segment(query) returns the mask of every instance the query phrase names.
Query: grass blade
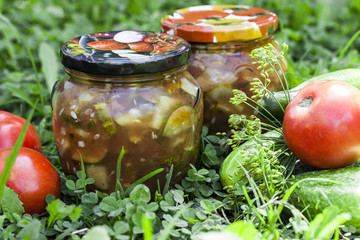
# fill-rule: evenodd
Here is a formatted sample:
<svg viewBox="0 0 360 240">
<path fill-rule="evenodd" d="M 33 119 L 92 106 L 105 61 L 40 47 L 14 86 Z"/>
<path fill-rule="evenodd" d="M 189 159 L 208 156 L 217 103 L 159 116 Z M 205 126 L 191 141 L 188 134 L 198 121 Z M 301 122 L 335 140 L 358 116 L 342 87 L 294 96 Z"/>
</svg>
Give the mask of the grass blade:
<svg viewBox="0 0 360 240">
<path fill-rule="evenodd" d="M 79 150 L 78 149 L 79 156 L 80 154 L 81 166 L 81 178 L 83 185 L 84 192 L 86 193 L 86 183 L 85 185 L 86 176 L 85 167 L 83 159 L 81 154 Z"/>
<path fill-rule="evenodd" d="M 173 163 L 170 168 L 170 170 L 167 176 L 165 186 L 164 186 L 162 194 L 165 195 L 165 193 L 169 192 L 168 191 L 172 176 L 173 172 Z"/>
<path fill-rule="evenodd" d="M 31 63 L 32 66 L 34 71 L 37 84 L 39 92 L 40 99 L 40 103 L 41 103 L 43 107 L 44 105 L 44 98 L 42 94 L 42 91 L 43 89 L 41 81 L 38 75 L 38 71 L 37 70 L 35 61 L 31 52 L 31 50 L 32 49 L 28 48 L 28 52 Z"/>
<path fill-rule="evenodd" d="M 25 138 L 26 132 L 33 116 L 37 101 L 33 107 L 19 135 L 18 139 L 17 139 L 13 148 L 9 155 L 5 160 L 5 166 L 2 173 L 0 177 L 0 198 L 2 198 L 5 186 L 7 181 L 10 176 L 11 170 L 15 162 L 17 156 L 19 152 Z"/>
<path fill-rule="evenodd" d="M 146 240 L 152 240 L 153 238 L 152 221 L 149 219 L 144 215 L 143 214 L 141 224 L 144 230 L 143 239 Z"/>
<path fill-rule="evenodd" d="M 51 92 L 53 86 L 57 80 L 58 76 L 58 68 L 59 70 L 58 60 L 54 50 L 50 45 L 44 42 L 40 44 L 39 51 L 39 55 L 42 67 L 42 71 L 45 76 L 46 83 L 49 91 Z"/>
<path fill-rule="evenodd" d="M 360 30 L 358 30 L 351 38 L 346 45 L 341 51 L 338 57 L 338 61 L 344 56 L 353 43 L 360 34 Z"/>
<path fill-rule="evenodd" d="M 143 177 L 137 180 L 126 189 L 124 196 L 125 196 L 131 192 L 136 186 L 136 185 L 140 184 L 154 176 L 159 173 L 163 171 L 164 170 L 163 168 L 159 168 L 159 169 L 153 171 L 149 173 Z"/>
<path fill-rule="evenodd" d="M 14 85 L 10 83 L 5 83 L 4 85 L 6 89 L 10 91 L 13 96 L 16 97 L 25 102 L 31 106 L 35 106 L 38 104 L 34 104 L 34 103 L 28 92 L 25 91 Z M 38 112 L 42 114 L 44 117 L 45 113 L 43 109 L 39 107 L 35 107 Z"/>
<path fill-rule="evenodd" d="M 124 154 L 124 147 L 122 147 L 122 149 L 118 158 L 117 165 L 116 178 L 116 182 L 115 191 L 117 195 L 118 200 L 119 200 L 121 196 L 125 196 L 125 193 L 120 181 L 121 173 L 121 165 Z"/>
<path fill-rule="evenodd" d="M 334 205 L 327 208 L 321 213 L 318 214 L 313 221 L 310 222 L 309 227 L 304 234 L 304 240 L 319 239 L 329 239 L 338 231 L 339 225 L 343 224 L 347 221 L 351 219 L 351 215 L 348 213 L 344 213 L 338 206 Z"/>
</svg>

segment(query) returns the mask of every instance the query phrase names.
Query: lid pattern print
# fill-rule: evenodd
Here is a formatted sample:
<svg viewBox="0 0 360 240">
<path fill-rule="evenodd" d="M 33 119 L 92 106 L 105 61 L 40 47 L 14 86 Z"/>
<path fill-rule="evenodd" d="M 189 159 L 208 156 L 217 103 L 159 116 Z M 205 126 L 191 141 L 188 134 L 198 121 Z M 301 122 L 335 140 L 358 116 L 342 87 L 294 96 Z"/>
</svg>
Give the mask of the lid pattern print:
<svg viewBox="0 0 360 240">
<path fill-rule="evenodd" d="M 166 71 L 185 65 L 187 63 L 190 44 L 181 38 L 165 33 L 161 33 L 146 31 L 114 31 L 112 32 L 103 32 L 84 35 L 80 36 L 69 41 L 63 45 L 60 51 L 61 61 L 65 67 L 92 74 L 107 75 L 123 75 L 148 74 Z"/>
<path fill-rule="evenodd" d="M 256 39 L 273 34 L 278 28 L 278 20 L 277 15 L 265 9 L 241 5 L 203 5 L 176 10 L 172 15 L 168 15 L 162 19 L 161 24 L 164 32 L 176 35 L 190 42 L 206 42 L 210 43 L 234 41 L 244 41 Z"/>
</svg>

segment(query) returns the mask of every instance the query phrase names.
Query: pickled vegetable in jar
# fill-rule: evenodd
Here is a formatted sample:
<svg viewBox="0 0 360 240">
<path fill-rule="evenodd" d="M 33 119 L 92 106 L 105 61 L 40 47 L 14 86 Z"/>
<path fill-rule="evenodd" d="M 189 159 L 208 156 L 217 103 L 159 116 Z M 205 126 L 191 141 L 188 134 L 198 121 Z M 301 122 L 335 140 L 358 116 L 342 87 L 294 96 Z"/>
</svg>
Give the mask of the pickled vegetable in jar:
<svg viewBox="0 0 360 240">
<path fill-rule="evenodd" d="M 179 36 L 190 42 L 192 51 L 189 63 L 189 71 L 203 88 L 204 94 L 204 123 L 209 129 L 211 133 L 224 132 L 229 132 L 228 121 L 229 115 L 234 113 L 248 116 L 255 113 L 253 109 L 245 104 L 234 105 L 228 101 L 233 95 L 232 89 L 239 89 L 245 92 L 248 97 L 252 96 L 250 84 L 255 77 L 264 81 L 257 64 L 252 64 L 253 61 L 250 56 L 252 50 L 270 43 L 275 47 L 275 52 L 280 50 L 273 40 L 278 29 L 278 19 L 275 13 L 260 8 L 238 5 L 224 5 L 216 6 L 204 5 L 180 9 L 162 19 L 162 26 L 163 32 Z M 281 83 L 274 71 L 269 77 L 271 82 L 267 89 L 272 91 L 281 90 Z M 287 71 L 287 64 L 285 59 L 278 59 L 284 71 Z"/>
<path fill-rule="evenodd" d="M 187 63 L 190 45 L 181 38 L 164 33 L 133 31 L 119 31 L 117 32 L 106 32 L 84 35 L 73 39 L 62 46 L 60 53 L 67 77 L 54 86 L 52 98 L 53 128 L 56 145 L 63 169 L 68 174 L 74 174 L 81 169 L 81 161 L 83 161 L 87 176 L 96 180 L 92 188 L 108 193 L 115 191 L 117 162 L 123 147 L 124 154 L 121 164 L 120 181 L 124 189 L 150 172 L 163 168 L 162 172 L 144 182 L 154 193 L 158 188 L 158 178 L 161 190 L 165 184 L 166 175 L 173 164 L 172 183 L 176 183 L 186 175 L 189 168 L 197 160 L 203 116 L 203 98 L 201 88 L 187 71 Z"/>
</svg>

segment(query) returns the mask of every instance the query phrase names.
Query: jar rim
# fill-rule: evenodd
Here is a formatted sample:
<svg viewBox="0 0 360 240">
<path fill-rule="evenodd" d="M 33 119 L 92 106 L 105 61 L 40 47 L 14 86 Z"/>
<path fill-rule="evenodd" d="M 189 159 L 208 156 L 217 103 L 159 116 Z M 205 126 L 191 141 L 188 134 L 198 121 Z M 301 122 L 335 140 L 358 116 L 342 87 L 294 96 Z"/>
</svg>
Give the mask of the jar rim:
<svg viewBox="0 0 360 240">
<path fill-rule="evenodd" d="M 206 42 L 211 43 L 245 40 L 251 40 L 256 39 L 273 34 L 278 30 L 278 18 L 276 14 L 265 9 L 243 5 L 201 5 L 177 10 L 171 15 L 165 16 L 161 21 L 163 31 L 167 33 L 179 36 L 190 42 Z"/>
<path fill-rule="evenodd" d="M 223 50 L 244 49 L 248 49 L 262 42 L 269 42 L 274 39 L 275 35 L 276 34 L 272 34 L 272 35 L 265 36 L 261 38 L 250 40 L 241 40 L 235 41 L 221 42 L 213 43 L 195 42 L 191 42 L 191 49 L 194 50 Z"/>
<path fill-rule="evenodd" d="M 146 74 L 152 74 L 180 67 L 186 64 L 189 56 L 190 44 L 182 38 L 165 33 L 161 33 L 149 31 L 134 31 L 115 31 L 94 33 L 79 36 L 65 43 L 60 50 L 61 63 L 66 67 L 90 74 L 109 75 L 123 75 Z"/>
<path fill-rule="evenodd" d="M 173 76 L 180 75 L 188 69 L 188 65 L 186 63 L 185 65 L 172 69 L 166 71 L 160 72 L 153 74 L 145 74 L 123 75 L 103 75 L 87 73 L 73 69 L 65 67 L 64 68 L 65 73 L 72 77 L 74 79 L 82 81 L 87 81 L 95 83 L 99 83 L 104 84 L 104 83 L 127 84 L 132 84 L 148 82 L 157 81 L 161 81 L 165 79 L 172 78 Z"/>
</svg>

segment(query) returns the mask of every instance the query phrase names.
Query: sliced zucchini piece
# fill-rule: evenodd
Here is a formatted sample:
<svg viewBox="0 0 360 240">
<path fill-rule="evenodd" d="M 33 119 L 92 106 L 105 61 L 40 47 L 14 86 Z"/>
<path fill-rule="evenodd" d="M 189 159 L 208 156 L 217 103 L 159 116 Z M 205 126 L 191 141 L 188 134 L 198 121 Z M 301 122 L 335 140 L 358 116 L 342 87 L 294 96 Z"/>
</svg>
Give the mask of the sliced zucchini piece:
<svg viewBox="0 0 360 240">
<path fill-rule="evenodd" d="M 221 101 L 228 102 L 230 98 L 234 96 L 233 91 L 233 89 L 231 85 L 220 85 L 207 92 L 207 96 L 215 102 L 219 102 Z"/>
<path fill-rule="evenodd" d="M 80 92 L 78 97 L 79 105 L 81 105 L 89 103 L 92 101 L 93 101 L 94 97 L 93 95 L 87 92 Z"/>
<path fill-rule="evenodd" d="M 106 155 L 108 151 L 107 146 L 103 145 L 98 145 L 98 144 L 90 146 L 87 146 L 87 142 L 79 140 L 81 141 L 77 141 L 77 145 L 75 148 L 73 145 L 72 158 L 74 160 L 80 162 L 82 157 L 84 163 L 97 163 L 103 160 Z"/>
<path fill-rule="evenodd" d="M 192 152 L 196 151 L 197 146 L 197 142 L 195 142 L 196 137 L 195 134 L 190 135 L 192 136 L 188 136 L 187 140 L 186 138 L 186 143 L 184 147 L 184 151 L 187 152 Z"/>
<path fill-rule="evenodd" d="M 181 89 L 193 96 L 196 97 L 198 88 L 198 86 L 197 86 L 193 83 L 192 83 L 188 80 L 184 78 L 181 81 Z"/>
<path fill-rule="evenodd" d="M 109 183 L 108 179 L 109 175 L 105 166 L 99 165 L 100 166 L 89 164 L 91 165 L 86 164 L 85 166 L 85 170 L 87 177 L 93 178 L 95 181 L 94 185 L 97 189 L 104 190 L 108 190 L 109 188 Z"/>
<path fill-rule="evenodd" d="M 194 127 L 194 123 L 196 120 L 196 112 L 191 106 L 187 105 L 183 105 L 172 112 L 167 121 L 164 128 L 163 132 L 163 136 L 168 137 L 172 137 L 176 136 L 181 133 L 189 130 Z"/>
<path fill-rule="evenodd" d="M 160 129 L 163 123 L 164 116 L 161 113 L 159 108 L 156 108 L 154 113 L 153 116 L 152 121 L 150 123 L 150 127 L 154 129 Z"/>
<path fill-rule="evenodd" d="M 136 123 L 140 123 L 142 122 L 140 118 L 142 116 L 141 111 L 137 108 L 131 108 L 127 113 L 123 114 L 119 114 L 118 116 L 114 117 L 114 119 L 117 124 L 121 126 L 125 126 Z"/>
<path fill-rule="evenodd" d="M 94 105 L 97 115 L 102 124 L 103 127 L 107 135 L 112 136 L 116 133 L 115 127 L 112 121 L 108 107 L 106 103 L 102 102 Z"/>
<path fill-rule="evenodd" d="M 156 104 L 159 109 L 161 113 L 165 113 L 170 112 L 172 108 L 176 105 L 178 101 L 172 97 L 166 96 L 162 95 L 164 96 L 159 96 L 156 101 Z"/>
<path fill-rule="evenodd" d="M 159 129 L 163 126 L 164 120 L 170 113 L 172 108 L 174 108 L 178 101 L 176 99 L 166 96 L 159 96 L 156 101 L 156 105 L 152 120 L 149 124 L 151 128 L 159 130 L 157 129 Z"/>
<path fill-rule="evenodd" d="M 86 139 L 91 137 L 91 136 L 90 132 L 84 130 L 80 128 L 78 128 L 74 130 L 75 135 L 80 136 L 82 138 Z"/>
</svg>

